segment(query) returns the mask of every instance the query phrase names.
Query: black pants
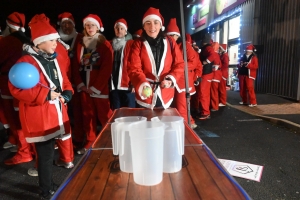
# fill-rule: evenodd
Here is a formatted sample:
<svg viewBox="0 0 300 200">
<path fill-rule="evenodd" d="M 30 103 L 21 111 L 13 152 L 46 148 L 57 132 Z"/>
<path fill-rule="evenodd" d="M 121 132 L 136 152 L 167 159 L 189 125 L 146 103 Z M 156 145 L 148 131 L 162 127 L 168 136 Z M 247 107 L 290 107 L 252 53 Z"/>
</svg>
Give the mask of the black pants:
<svg viewBox="0 0 300 200">
<path fill-rule="evenodd" d="M 135 100 L 135 93 L 131 93 L 131 91 L 121 90 L 112 90 L 110 93 L 110 100 L 112 105 L 111 106 L 113 110 L 116 109 L 120 109 L 118 108 L 125 107 L 134 108 L 136 107 Z"/>
<path fill-rule="evenodd" d="M 38 170 L 39 182 L 39 186 L 43 193 L 46 194 L 50 191 L 48 190 L 53 190 L 53 182 L 52 177 L 53 173 L 53 169 L 54 151 L 55 140 L 54 138 L 49 140 L 48 141 L 35 143 L 36 150 L 38 157 Z"/>
</svg>

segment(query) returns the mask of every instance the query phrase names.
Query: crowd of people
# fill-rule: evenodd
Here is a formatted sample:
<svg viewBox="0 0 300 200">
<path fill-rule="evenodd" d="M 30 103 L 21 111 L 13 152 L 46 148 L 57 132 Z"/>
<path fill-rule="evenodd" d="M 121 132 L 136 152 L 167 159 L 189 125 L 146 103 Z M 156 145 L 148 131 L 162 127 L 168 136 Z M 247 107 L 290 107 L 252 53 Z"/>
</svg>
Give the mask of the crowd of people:
<svg viewBox="0 0 300 200">
<path fill-rule="evenodd" d="M 175 107 L 186 122 L 190 118 L 191 128 L 196 128 L 195 117 L 202 120 L 210 119 L 210 112 L 218 110 L 220 106 L 226 106 L 226 88 L 229 60 L 225 45 L 212 41 L 210 34 L 206 34 L 202 41 L 203 46 L 199 49 L 189 34 L 185 34 L 186 49 L 178 39 L 182 36 L 174 18 L 170 21 L 165 31 L 164 19 L 158 9 L 150 7 L 145 13 L 142 19 L 142 28 L 131 35 L 128 31 L 127 21 L 123 18 L 118 19 L 114 25 L 115 37 L 110 41 L 103 35 L 104 25 L 100 17 L 94 14 L 87 15 L 83 20 L 84 29 L 81 33 L 76 31 L 74 18 L 71 13 L 65 12 L 59 15 L 57 20 L 58 28 L 53 24 L 45 14 L 37 14 L 28 22 L 31 38 L 27 37 L 25 33 L 25 14 L 15 12 L 9 15 L 6 20 L 7 25 L 0 40 L 0 88 L 1 92 L 0 105 L 0 120 L 8 134 L 8 140 L 3 147 L 14 149 L 17 154 L 3 162 L 7 165 L 13 165 L 32 161 L 35 157 L 35 167 L 27 171 L 30 176 L 39 176 L 39 184 L 41 191 L 41 198 L 50 198 L 58 187 L 52 180 L 52 165 L 54 157 L 54 146 L 58 146 L 59 154 L 59 159 L 55 161 L 55 165 L 67 168 L 73 168 L 74 151 L 78 154 L 84 154 L 91 146 L 97 135 L 97 123 L 106 124 L 113 111 L 122 107 L 151 109 L 159 107 L 166 109 L 170 107 Z M 250 106 L 257 106 L 253 84 L 257 67 L 257 57 L 253 54 L 245 54 L 240 65 L 242 104 L 247 104 L 247 90 L 250 97 Z M 17 63 L 28 62 L 37 69 L 40 76 L 38 85 L 28 89 L 21 89 L 12 84 L 9 79 L 9 70 Z M 199 115 L 193 117 L 188 115 L 186 101 L 190 101 L 191 108 L 198 111 Z M 187 57 L 187 71 L 185 71 L 184 54 L 185 49 Z M 69 116 L 73 119 L 71 124 Z"/>
</svg>

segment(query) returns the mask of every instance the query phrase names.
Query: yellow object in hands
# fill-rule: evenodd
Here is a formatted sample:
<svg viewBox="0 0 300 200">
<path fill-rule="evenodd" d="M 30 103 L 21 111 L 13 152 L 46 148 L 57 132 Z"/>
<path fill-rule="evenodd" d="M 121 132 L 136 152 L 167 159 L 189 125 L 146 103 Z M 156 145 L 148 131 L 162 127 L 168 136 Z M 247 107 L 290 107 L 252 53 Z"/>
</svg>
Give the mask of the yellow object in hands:
<svg viewBox="0 0 300 200">
<path fill-rule="evenodd" d="M 142 92 L 142 95 L 148 98 L 149 97 L 152 95 L 152 89 L 149 87 L 145 87 Z"/>
</svg>

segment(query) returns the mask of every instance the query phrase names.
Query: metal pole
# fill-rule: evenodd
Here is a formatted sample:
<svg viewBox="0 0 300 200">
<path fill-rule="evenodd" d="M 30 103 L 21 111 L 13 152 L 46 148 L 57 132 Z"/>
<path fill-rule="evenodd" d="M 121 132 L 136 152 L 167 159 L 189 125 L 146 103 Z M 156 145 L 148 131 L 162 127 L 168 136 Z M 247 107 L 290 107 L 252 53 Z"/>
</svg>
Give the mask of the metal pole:
<svg viewBox="0 0 300 200">
<path fill-rule="evenodd" d="M 180 9 L 181 23 L 182 35 L 182 39 L 183 53 L 185 66 L 184 69 L 186 94 L 187 113 L 188 119 L 188 124 L 191 125 L 190 118 L 190 97 L 189 88 L 188 71 L 187 61 L 186 46 L 185 30 L 184 19 L 183 4 L 183 0 L 179 0 L 180 2 Z"/>
</svg>

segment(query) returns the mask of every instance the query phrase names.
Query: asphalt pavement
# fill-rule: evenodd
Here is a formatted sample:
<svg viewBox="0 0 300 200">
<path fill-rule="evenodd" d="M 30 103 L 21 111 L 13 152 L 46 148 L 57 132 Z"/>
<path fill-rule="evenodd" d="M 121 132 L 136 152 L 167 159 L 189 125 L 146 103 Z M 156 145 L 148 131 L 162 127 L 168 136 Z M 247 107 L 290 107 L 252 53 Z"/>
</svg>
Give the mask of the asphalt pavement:
<svg viewBox="0 0 300 200">
<path fill-rule="evenodd" d="M 242 186 L 253 199 L 263 200 L 274 199 L 300 199 L 300 188 L 299 184 L 300 180 L 300 128 L 300 104 L 294 101 L 266 94 L 257 94 L 258 106 L 253 108 L 243 105 L 239 105 L 240 98 L 238 92 L 228 91 L 228 102 L 226 106 L 211 114 L 211 119 L 202 121 L 196 119 L 197 127 L 195 131 L 213 152 L 217 158 L 232 160 L 264 166 L 260 182 L 250 180 L 236 177 L 237 182 Z M 0 200 L 38 199 L 38 177 L 31 177 L 27 174 L 27 170 L 34 165 L 34 161 L 13 166 L 8 166 L 4 165 L 3 161 L 8 158 L 15 155 L 8 150 L 0 149 Z M 60 185 L 72 170 L 54 166 L 53 180 Z M 75 155 L 74 165 L 78 162 L 82 155 Z M 4 134 L 0 132 L 1 146 L 5 139 Z M 58 156 L 58 151 L 56 150 L 56 159 Z"/>
</svg>

